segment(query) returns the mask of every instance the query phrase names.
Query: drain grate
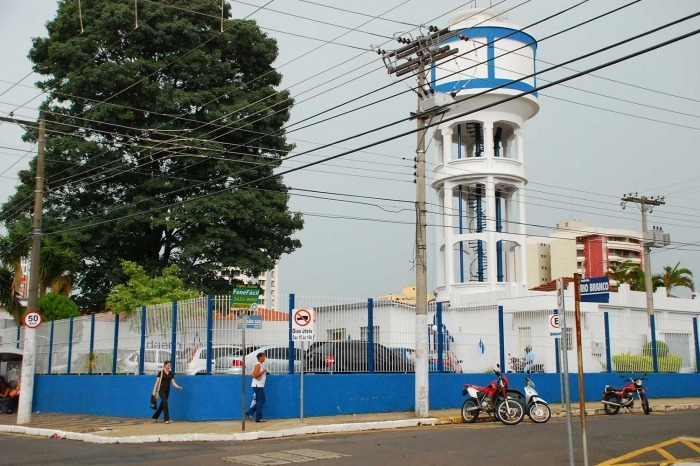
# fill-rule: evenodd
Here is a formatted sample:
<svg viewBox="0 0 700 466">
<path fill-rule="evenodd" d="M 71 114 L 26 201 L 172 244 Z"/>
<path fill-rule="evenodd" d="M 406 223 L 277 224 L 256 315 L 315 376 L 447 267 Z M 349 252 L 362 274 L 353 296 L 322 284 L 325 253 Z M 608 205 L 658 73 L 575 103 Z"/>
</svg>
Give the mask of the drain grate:
<svg viewBox="0 0 700 466">
<path fill-rule="evenodd" d="M 285 465 L 295 463 L 301 463 L 324 459 L 332 459 L 350 456 L 332 452 L 310 449 L 298 449 L 296 450 L 289 450 L 274 452 L 270 452 L 251 455 L 242 455 L 222 458 L 224 461 L 241 464 L 252 465 Z"/>
</svg>

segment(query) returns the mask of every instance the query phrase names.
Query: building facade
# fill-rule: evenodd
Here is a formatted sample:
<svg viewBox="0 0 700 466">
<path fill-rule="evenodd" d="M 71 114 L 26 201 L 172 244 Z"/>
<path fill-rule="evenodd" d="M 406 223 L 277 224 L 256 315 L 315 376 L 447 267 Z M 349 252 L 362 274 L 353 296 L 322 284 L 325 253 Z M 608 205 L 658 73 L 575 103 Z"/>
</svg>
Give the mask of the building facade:
<svg viewBox="0 0 700 466">
<path fill-rule="evenodd" d="M 556 230 L 547 238 L 530 238 L 527 245 L 528 269 L 528 288 L 532 288 L 560 277 L 572 277 L 574 273 L 579 273 L 583 278 L 604 276 L 610 268 L 628 260 L 643 268 L 643 245 L 641 233 L 629 230 L 595 227 L 579 220 L 563 220 L 556 223 Z"/>
</svg>

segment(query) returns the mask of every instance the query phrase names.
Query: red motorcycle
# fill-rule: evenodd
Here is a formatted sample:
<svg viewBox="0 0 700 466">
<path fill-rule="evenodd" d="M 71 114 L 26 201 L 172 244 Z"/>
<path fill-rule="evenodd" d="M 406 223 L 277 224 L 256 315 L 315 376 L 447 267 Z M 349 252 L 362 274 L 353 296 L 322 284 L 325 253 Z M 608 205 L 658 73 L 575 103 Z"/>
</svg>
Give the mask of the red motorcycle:
<svg viewBox="0 0 700 466">
<path fill-rule="evenodd" d="M 462 392 L 462 396 L 469 395 L 462 405 L 461 412 L 463 421 L 467 423 L 472 423 L 476 421 L 481 411 L 486 412 L 490 416 L 498 420 L 507 425 L 516 425 L 522 421 L 525 413 L 523 406 L 514 398 L 509 396 L 508 384 L 509 384 L 507 377 L 503 376 L 500 371 L 495 369 L 494 372 L 498 378 L 485 387 L 478 386 L 471 384 L 465 384 Z"/>
<path fill-rule="evenodd" d="M 606 385 L 603 394 L 602 402 L 604 406 L 605 413 L 609 415 L 614 415 L 618 413 L 621 407 L 627 408 L 630 412 L 634 404 L 635 394 L 637 394 L 641 403 L 643 412 L 648 415 L 651 411 L 646 393 L 646 389 L 641 382 L 647 378 L 641 377 L 634 378 L 622 375 L 624 376 L 620 377 L 628 381 L 623 387 L 619 388 Z"/>
</svg>

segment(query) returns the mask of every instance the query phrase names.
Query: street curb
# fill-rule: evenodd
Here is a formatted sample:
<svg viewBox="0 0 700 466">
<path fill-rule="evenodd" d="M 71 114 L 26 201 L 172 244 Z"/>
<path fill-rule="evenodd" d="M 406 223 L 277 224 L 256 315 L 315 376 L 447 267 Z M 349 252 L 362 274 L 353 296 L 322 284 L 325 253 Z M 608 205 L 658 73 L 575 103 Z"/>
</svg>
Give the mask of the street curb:
<svg viewBox="0 0 700 466">
<path fill-rule="evenodd" d="M 290 437 L 314 434 L 355 432 L 413 427 L 434 426 L 440 422 L 437 418 L 423 418 L 417 419 L 355 423 L 309 426 L 273 431 L 259 431 L 228 434 L 211 434 L 201 433 L 150 435 L 123 437 L 109 437 L 88 433 L 80 433 L 68 432 L 60 430 L 19 426 L 0 425 L 0 432 L 17 433 L 33 436 L 82 441 L 87 443 L 110 444 L 133 444 L 165 442 L 198 442 L 243 441 Z"/>
<path fill-rule="evenodd" d="M 63 430 L 0 424 L 0 432 L 14 433 L 40 437 L 72 440 L 100 444 L 129 444 L 189 442 L 216 442 L 229 441 L 233 442 L 291 437 L 327 433 L 343 433 L 404 428 L 457 424 L 464 423 L 460 415 L 453 417 L 428 418 L 320 425 L 308 425 L 299 427 L 269 431 L 256 431 L 227 434 L 199 433 L 148 435 L 121 437 L 110 437 L 92 433 L 83 433 L 69 432 Z M 672 412 L 677 411 L 700 410 L 700 404 L 683 404 L 657 405 L 651 404 L 652 412 Z M 603 408 L 586 408 L 586 416 L 592 416 L 605 415 Z M 552 412 L 552 417 L 566 417 L 566 412 L 562 411 Z M 632 408 L 632 414 L 643 413 L 640 407 Z M 577 418 L 580 414 L 580 410 L 572 410 L 571 415 Z M 626 410 L 621 410 L 619 414 L 631 414 Z"/>
</svg>

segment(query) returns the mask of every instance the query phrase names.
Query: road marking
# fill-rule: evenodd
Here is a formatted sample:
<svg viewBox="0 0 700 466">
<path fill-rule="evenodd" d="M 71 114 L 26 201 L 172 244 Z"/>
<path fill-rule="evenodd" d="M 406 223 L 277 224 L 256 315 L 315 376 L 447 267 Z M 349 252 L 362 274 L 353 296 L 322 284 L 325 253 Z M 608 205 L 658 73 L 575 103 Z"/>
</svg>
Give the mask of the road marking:
<svg viewBox="0 0 700 466">
<path fill-rule="evenodd" d="M 681 462 L 688 465 L 690 461 L 700 461 L 700 442 L 700 438 L 694 437 L 677 437 L 670 440 L 636 450 L 621 456 L 606 461 L 598 464 L 598 466 L 632 466 L 647 465 L 672 464 L 667 461 Z M 648 456 L 642 461 L 635 461 L 635 458 L 640 458 L 646 455 L 655 453 L 662 457 L 658 461 L 648 462 Z M 668 451 L 671 446 L 676 452 L 687 449 L 688 455 L 684 454 L 680 457 L 675 456 Z"/>
<path fill-rule="evenodd" d="M 271 452 L 252 455 L 243 455 L 231 457 L 224 457 L 223 460 L 228 462 L 252 465 L 286 465 L 286 464 L 307 462 L 322 459 L 332 459 L 341 458 L 350 455 L 346 455 L 325 451 L 309 449 L 298 449 L 296 450 L 288 450 L 276 452 Z"/>
</svg>

